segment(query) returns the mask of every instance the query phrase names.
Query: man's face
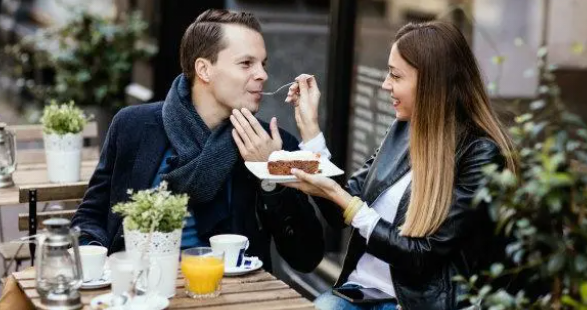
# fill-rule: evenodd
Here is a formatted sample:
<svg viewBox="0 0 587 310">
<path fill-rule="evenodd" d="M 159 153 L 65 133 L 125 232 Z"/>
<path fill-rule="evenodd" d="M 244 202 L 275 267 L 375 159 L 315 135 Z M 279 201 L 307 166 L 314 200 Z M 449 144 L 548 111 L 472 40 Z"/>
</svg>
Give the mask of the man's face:
<svg viewBox="0 0 587 310">
<path fill-rule="evenodd" d="M 260 33 L 242 26 L 234 25 L 223 25 L 224 33 L 224 42 L 227 47 L 219 52 L 216 63 L 211 66 L 210 75 L 210 84 L 212 93 L 220 105 L 229 115 L 233 109 L 247 108 L 253 113 L 258 112 L 260 102 L 262 98 L 261 92 L 264 84 L 268 77 L 264 68 L 267 56 L 264 41 Z"/>
</svg>

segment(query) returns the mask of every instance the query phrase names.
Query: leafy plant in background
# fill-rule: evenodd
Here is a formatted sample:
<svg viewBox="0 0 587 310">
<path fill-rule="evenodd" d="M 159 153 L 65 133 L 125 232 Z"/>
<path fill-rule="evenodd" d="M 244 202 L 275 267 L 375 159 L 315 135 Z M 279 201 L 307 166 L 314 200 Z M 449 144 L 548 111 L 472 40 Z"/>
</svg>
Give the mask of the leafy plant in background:
<svg viewBox="0 0 587 310">
<path fill-rule="evenodd" d="M 27 37 L 19 44 L 7 47 L 5 51 L 22 65 L 17 70 L 25 72 L 33 66 L 48 69 L 54 75 L 49 83 L 44 84 L 29 80 L 25 83 L 37 99 L 54 98 L 60 101 L 73 100 L 82 106 L 100 106 L 113 112 L 124 105 L 124 88 L 131 82 L 132 68 L 135 61 L 145 59 L 154 55 L 157 50 L 156 46 L 144 42 L 148 25 L 137 12 L 127 15 L 122 15 L 115 21 L 102 16 L 92 14 L 88 10 L 76 7 L 67 8 L 73 13 L 71 20 L 62 26 L 43 30 L 33 36 Z"/>
<path fill-rule="evenodd" d="M 89 119 L 82 110 L 75 106 L 73 101 L 59 105 L 53 100 L 49 105 L 45 106 L 41 120 L 43 127 L 43 131 L 48 134 L 53 134 L 64 135 L 70 133 L 74 134 L 82 132 Z"/>
<path fill-rule="evenodd" d="M 454 278 L 467 293 L 459 297 L 485 309 L 587 309 L 587 127 L 579 117 L 565 110 L 553 72 L 557 68 L 545 65 L 546 50 L 540 49 L 538 67 L 540 71 L 541 82 L 539 98 L 530 104 L 528 111 L 515 119 L 515 124 L 510 130 L 520 162 L 518 175 L 508 170 L 499 170 L 493 165 L 485 167 L 488 184 L 477 193 L 476 202 L 484 201 L 488 203 L 491 216 L 497 225 L 497 232 L 506 237 L 507 242 L 505 259 L 494 263 L 489 270 L 468 279 L 460 276 Z"/>
<path fill-rule="evenodd" d="M 113 208 L 113 212 L 121 214 L 124 218 L 124 225 L 130 230 L 138 230 L 143 233 L 148 233 L 152 230 L 164 233 L 169 233 L 175 230 L 183 227 L 183 223 L 184 217 L 188 214 L 187 209 L 187 205 L 189 197 L 185 194 L 173 194 L 167 190 L 167 184 L 164 180 L 157 188 L 134 192 L 129 189 L 130 201 L 125 203 L 118 203 Z"/>
</svg>

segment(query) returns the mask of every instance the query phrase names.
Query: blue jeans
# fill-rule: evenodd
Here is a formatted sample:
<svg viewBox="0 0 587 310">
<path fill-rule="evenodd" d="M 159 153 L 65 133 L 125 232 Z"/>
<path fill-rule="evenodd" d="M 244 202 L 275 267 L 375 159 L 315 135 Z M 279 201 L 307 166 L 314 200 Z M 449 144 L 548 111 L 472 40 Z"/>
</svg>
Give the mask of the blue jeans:
<svg viewBox="0 0 587 310">
<path fill-rule="evenodd" d="M 397 310 L 397 303 L 393 302 L 378 303 L 372 304 L 354 304 L 340 297 L 333 294 L 332 291 L 328 291 L 318 296 L 314 303 L 314 304 L 318 309 L 323 310 Z M 360 287 L 359 285 L 351 284 L 346 284 L 341 287 L 346 288 L 353 288 Z"/>
</svg>

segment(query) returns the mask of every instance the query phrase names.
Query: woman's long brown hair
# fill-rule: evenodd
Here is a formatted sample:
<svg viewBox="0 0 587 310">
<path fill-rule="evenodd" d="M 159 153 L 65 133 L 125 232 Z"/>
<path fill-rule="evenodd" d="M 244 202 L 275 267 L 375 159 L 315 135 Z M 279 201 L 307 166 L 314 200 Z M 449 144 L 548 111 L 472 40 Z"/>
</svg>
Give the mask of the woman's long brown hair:
<svg viewBox="0 0 587 310">
<path fill-rule="evenodd" d="M 513 155 L 513 144 L 490 104 L 475 58 L 461 32 L 454 25 L 444 22 L 435 21 L 418 24 L 409 24 L 401 28 L 397 34 L 394 41 L 401 56 L 418 71 L 416 102 L 410 122 L 410 153 L 412 168 L 412 193 L 405 220 L 401 228 L 401 235 L 413 237 L 424 237 L 435 233 L 447 217 L 452 202 L 455 177 L 455 164 L 457 143 L 460 137 L 458 133 L 474 129 L 480 131 L 497 143 L 506 160 L 506 167 L 516 172 L 516 161 Z"/>
</svg>

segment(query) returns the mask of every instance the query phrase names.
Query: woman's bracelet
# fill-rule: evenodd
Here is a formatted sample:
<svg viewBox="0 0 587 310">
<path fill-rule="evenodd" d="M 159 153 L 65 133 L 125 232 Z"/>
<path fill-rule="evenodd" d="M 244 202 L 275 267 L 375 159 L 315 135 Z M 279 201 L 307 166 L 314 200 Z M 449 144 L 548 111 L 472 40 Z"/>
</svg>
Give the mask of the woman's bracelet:
<svg viewBox="0 0 587 310">
<path fill-rule="evenodd" d="M 347 205 L 346 209 L 344 210 L 343 217 L 346 218 L 349 212 L 354 205 L 361 201 L 360 197 L 356 196 L 353 196 Z"/>
<path fill-rule="evenodd" d="M 362 201 L 361 203 L 355 206 L 351 212 L 350 211 L 345 221 L 345 223 L 350 226 L 352 221 L 356 215 L 362 208 L 364 204 Z"/>
<path fill-rule="evenodd" d="M 352 220 L 361 208 L 363 207 L 364 203 L 359 197 L 353 197 L 353 198 L 349 204 L 343 215 L 344 215 L 344 220 L 345 224 L 350 225 L 352 221 Z"/>
</svg>

